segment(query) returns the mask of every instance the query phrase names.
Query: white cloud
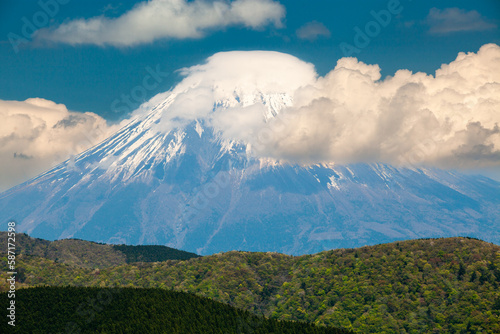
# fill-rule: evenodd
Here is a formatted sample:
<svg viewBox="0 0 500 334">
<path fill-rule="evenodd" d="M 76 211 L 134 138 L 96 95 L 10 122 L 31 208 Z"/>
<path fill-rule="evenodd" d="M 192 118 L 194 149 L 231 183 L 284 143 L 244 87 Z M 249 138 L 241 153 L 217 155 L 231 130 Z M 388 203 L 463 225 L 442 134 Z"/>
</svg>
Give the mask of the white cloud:
<svg viewBox="0 0 500 334">
<path fill-rule="evenodd" d="M 495 24 L 489 22 L 475 10 L 467 11 L 463 9 L 455 8 L 448 8 L 441 10 L 436 8 L 432 8 L 427 17 L 426 21 L 430 28 L 429 32 L 433 34 L 448 34 L 463 31 L 481 31 L 493 29 L 497 27 Z"/>
<path fill-rule="evenodd" d="M 296 34 L 299 39 L 313 41 L 321 37 L 325 37 L 327 38 L 331 36 L 330 31 L 325 27 L 323 23 L 315 21 L 307 23 L 298 29 L 297 28 Z"/>
<path fill-rule="evenodd" d="M 379 66 L 365 64 L 354 58 L 338 59 L 337 66 L 324 77 L 318 77 L 312 65 L 290 55 L 276 52 L 260 51 L 218 53 L 209 58 L 206 63 L 181 70 L 185 77 L 172 91 L 159 94 L 142 106 L 141 110 L 157 104 L 173 92 L 178 95 L 174 103 L 164 110 L 159 129 L 165 131 L 195 120 L 205 120 L 205 124 L 210 124 L 226 138 L 238 140 L 251 145 L 250 155 L 306 164 L 321 162 L 349 163 L 354 162 L 384 162 L 397 165 L 416 164 L 455 168 L 481 168 L 498 171 L 500 164 L 500 47 L 494 44 L 486 44 L 476 53 L 459 53 L 456 59 L 448 64 L 444 64 L 432 75 L 401 70 L 392 77 L 381 79 Z M 39 98 L 22 101 L 0 101 L 0 191 L 21 182 L 82 151 L 105 138 L 119 127 L 108 126 L 104 119 L 92 113 L 71 112 L 63 105 Z M 261 99 L 267 96 L 289 103 L 274 119 L 262 116 L 266 111 Z M 213 108 L 224 101 L 230 108 Z"/>
<path fill-rule="evenodd" d="M 164 131 L 196 119 L 204 119 L 229 139 L 236 139 L 250 144 L 255 156 L 308 164 L 320 162 L 351 163 L 356 162 L 384 162 L 398 165 L 417 164 L 455 168 L 477 168 L 500 167 L 500 71 L 500 47 L 494 44 L 483 45 L 477 53 L 460 53 L 453 62 L 441 66 L 434 75 L 400 70 L 393 77 L 381 78 L 379 65 L 366 65 L 355 58 L 341 58 L 333 70 L 324 77 L 318 77 L 313 66 L 292 56 L 275 52 L 239 52 L 219 53 L 209 58 L 206 63 L 183 70 L 186 78 L 172 91 L 181 96 L 163 113 L 162 124 Z M 293 106 L 283 109 L 277 117 L 267 122 L 262 115 L 265 109 L 260 101 L 250 99 L 242 106 L 235 101 L 235 94 L 242 98 L 255 96 L 256 91 L 268 95 L 283 93 L 293 96 Z M 213 106 L 225 100 L 229 101 L 230 109 L 219 108 L 213 111 Z M 171 93 L 162 93 L 148 103 L 154 105 Z"/>
<path fill-rule="evenodd" d="M 35 36 L 37 40 L 44 40 L 74 45 L 81 44 L 87 44 L 121 46 L 131 46 L 144 43 L 150 43 L 159 39 L 182 39 L 203 37 L 207 32 L 231 26 L 242 26 L 254 29 L 260 29 L 268 25 L 282 27 L 282 20 L 285 15 L 285 8 L 278 2 L 271 0 L 236 0 L 232 2 L 225 0 L 208 1 L 204 0 L 187 1 L 183 0 L 153 0 L 140 3 L 120 17 L 112 18 L 101 16 L 88 19 L 80 19 L 67 22 L 57 27 L 39 30 Z"/>
<path fill-rule="evenodd" d="M 103 118 L 90 112 L 82 113 L 68 111 L 64 104 L 57 104 L 51 101 L 39 98 L 31 98 L 24 101 L 8 101 L 0 100 L 0 155 L 0 192 L 28 179 L 75 155 L 96 144 L 110 135 L 112 131 L 116 130 L 118 126 L 108 126 Z"/>
<path fill-rule="evenodd" d="M 233 105 L 241 106 L 235 98 L 237 96 L 251 99 L 241 101 L 244 105 L 252 108 L 253 113 L 246 109 L 239 109 L 238 113 L 232 107 L 229 111 L 233 117 L 237 117 L 238 121 L 233 122 L 233 133 L 244 133 L 251 134 L 253 130 L 263 125 L 263 109 L 258 105 L 260 112 L 256 111 L 252 97 L 259 93 L 269 95 L 286 93 L 292 96 L 299 87 L 316 82 L 317 75 L 312 64 L 306 63 L 290 55 L 269 51 L 234 51 L 218 53 L 212 56 L 204 64 L 182 69 L 181 73 L 187 77 L 172 90 L 177 96 L 172 104 L 163 114 L 161 126 L 165 132 L 176 126 L 181 126 L 193 120 L 213 117 L 209 121 L 224 123 L 221 113 L 212 114 L 213 106 L 220 101 L 226 101 L 229 97 Z M 153 107 L 165 99 L 172 92 L 167 92 L 158 95 L 142 106 L 141 110 Z M 253 126 L 249 127 L 250 122 Z"/>
</svg>

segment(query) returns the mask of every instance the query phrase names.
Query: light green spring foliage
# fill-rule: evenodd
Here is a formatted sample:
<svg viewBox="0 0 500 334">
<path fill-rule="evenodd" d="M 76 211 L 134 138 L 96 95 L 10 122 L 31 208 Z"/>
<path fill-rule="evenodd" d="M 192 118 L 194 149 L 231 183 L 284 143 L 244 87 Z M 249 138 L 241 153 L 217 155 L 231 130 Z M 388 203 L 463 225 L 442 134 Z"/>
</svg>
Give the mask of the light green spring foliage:
<svg viewBox="0 0 500 334">
<path fill-rule="evenodd" d="M 408 241 L 346 250 L 331 250 L 312 255 L 295 257 L 274 253 L 231 252 L 182 261 L 126 264 L 104 269 L 90 269 L 30 256 L 21 256 L 18 265 L 24 269 L 21 286 L 61 285 L 112 287 L 116 286 L 155 287 L 190 292 L 271 318 L 285 320 L 300 320 L 337 327 L 350 328 L 362 333 L 500 333 L 500 247 L 483 241 L 466 238 L 447 238 Z"/>
</svg>

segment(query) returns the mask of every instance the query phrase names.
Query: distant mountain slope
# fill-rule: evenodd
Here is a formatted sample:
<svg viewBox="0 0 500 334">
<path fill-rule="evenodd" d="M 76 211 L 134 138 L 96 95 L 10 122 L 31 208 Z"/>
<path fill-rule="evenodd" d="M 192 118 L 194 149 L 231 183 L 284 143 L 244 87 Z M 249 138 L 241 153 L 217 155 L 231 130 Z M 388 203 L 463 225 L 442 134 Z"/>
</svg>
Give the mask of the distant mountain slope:
<svg viewBox="0 0 500 334">
<path fill-rule="evenodd" d="M 110 245 L 97 243 L 75 239 L 66 239 L 54 241 L 49 241 L 42 239 L 34 238 L 19 232 L 16 236 L 16 253 L 26 255 L 40 257 L 52 260 L 58 263 L 62 263 L 87 268 L 103 268 L 121 265 L 134 262 L 153 262 L 171 260 L 184 260 L 198 256 L 198 255 L 164 246 L 150 245 L 133 246 L 123 245 Z M 7 232 L 0 232 L 0 244 L 2 247 L 0 254 L 4 253 L 6 248 Z"/>
<path fill-rule="evenodd" d="M 17 284 L 23 287 L 38 285 L 117 286 L 157 287 L 194 293 L 276 319 L 289 320 L 301 320 L 337 327 L 350 328 L 362 333 L 463 333 L 469 332 L 500 333 L 500 246 L 469 238 L 415 240 L 351 249 L 341 249 L 296 257 L 275 253 L 258 253 L 230 252 L 178 262 L 142 263 L 123 265 L 98 271 L 56 263 L 39 257 L 19 255 L 18 266 L 24 268 L 23 280 Z M 5 282 L 6 265 L 4 260 L 0 265 L 0 279 Z M 6 284 L 1 287 L 5 292 Z"/>
<path fill-rule="evenodd" d="M 308 166 L 295 165 L 253 156 L 249 143 L 225 138 L 209 121 L 195 120 L 165 129 L 171 109 L 183 101 L 183 92 L 168 92 L 153 106 L 105 141 L 31 180 L 0 194 L 0 221 L 17 220 L 18 231 L 46 239 L 75 238 L 115 244 L 159 244 L 204 255 L 233 250 L 258 251 L 274 251 L 297 255 L 312 253 L 332 248 L 353 247 L 405 239 L 467 235 L 500 244 L 500 183 L 487 178 L 430 168 L 396 167 L 384 164 L 355 164 L 343 166 L 331 163 Z M 288 94 L 226 91 L 206 112 L 225 117 L 227 122 L 250 105 L 266 119 L 270 119 L 294 102 Z"/>
<path fill-rule="evenodd" d="M 2 333 L 152 333 L 184 334 L 256 333 L 295 334 L 347 334 L 351 331 L 309 324 L 266 319 L 212 300 L 185 293 L 155 289 L 118 288 L 110 289 L 102 288 L 44 287 L 19 290 L 16 300 L 17 319 L 15 327 L 8 326 L 6 321 L 1 321 L 0 328 Z M 0 297 L 0 304 L 5 307 L 8 300 L 5 292 Z"/>
</svg>

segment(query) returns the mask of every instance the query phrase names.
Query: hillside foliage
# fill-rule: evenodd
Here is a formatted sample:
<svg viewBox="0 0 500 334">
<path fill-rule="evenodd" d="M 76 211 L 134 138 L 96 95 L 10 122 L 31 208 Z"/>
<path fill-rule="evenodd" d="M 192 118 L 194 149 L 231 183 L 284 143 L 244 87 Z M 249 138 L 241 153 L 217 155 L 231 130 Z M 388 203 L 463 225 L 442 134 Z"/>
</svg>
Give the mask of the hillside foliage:
<svg viewBox="0 0 500 334">
<path fill-rule="evenodd" d="M 40 257 L 52 260 L 57 263 L 68 264 L 74 266 L 92 269 L 112 267 L 128 263 L 139 262 L 155 262 L 169 260 L 186 260 L 195 257 L 200 257 L 196 254 L 160 245 L 141 245 L 137 246 L 125 245 L 111 245 L 75 239 L 64 239 L 53 241 L 49 241 L 31 237 L 23 233 L 18 233 L 16 236 L 16 253 L 19 254 Z M 1 249 L 2 253 L 6 248 L 7 232 L 0 232 L 0 244 L 6 246 Z"/>
<path fill-rule="evenodd" d="M 127 263 L 142 262 L 159 262 L 169 260 L 187 260 L 193 258 L 199 257 L 199 255 L 193 253 L 187 252 L 164 246 L 158 245 L 139 245 L 135 246 L 125 245 L 113 245 L 113 249 L 117 250 L 125 255 Z"/>
<path fill-rule="evenodd" d="M 61 286 L 137 287 L 170 289 L 194 293 L 273 319 L 303 321 L 335 327 L 349 328 L 361 333 L 500 333 L 500 247 L 483 241 L 466 238 L 445 238 L 407 241 L 352 249 L 341 249 L 296 257 L 275 253 L 229 252 L 182 261 L 126 264 L 98 270 L 72 266 L 33 256 L 20 256 L 19 265 L 24 271 L 18 286 L 23 287 L 44 285 Z"/>
<path fill-rule="evenodd" d="M 247 311 L 237 309 L 225 304 L 191 294 L 160 289 L 108 288 L 43 287 L 24 289 L 18 292 L 17 302 L 16 327 L 11 327 L 3 320 L 0 325 L 0 333 L 29 333 L 33 334 L 58 333 L 150 333 L 195 334 L 245 333 L 265 334 L 269 333 L 282 334 L 349 334 L 347 330 L 318 326 L 302 322 L 279 321 L 256 316 Z M 0 305 L 6 306 L 8 301 L 5 292 L 0 297 Z"/>
</svg>

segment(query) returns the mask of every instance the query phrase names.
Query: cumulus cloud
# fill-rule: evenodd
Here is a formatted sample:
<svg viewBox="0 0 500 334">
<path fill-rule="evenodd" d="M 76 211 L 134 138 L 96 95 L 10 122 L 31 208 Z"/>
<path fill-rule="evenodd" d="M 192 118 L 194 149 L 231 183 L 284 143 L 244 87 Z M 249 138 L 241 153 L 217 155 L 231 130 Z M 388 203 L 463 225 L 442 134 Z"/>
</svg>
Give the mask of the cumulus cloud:
<svg viewBox="0 0 500 334">
<path fill-rule="evenodd" d="M 493 29 L 497 28 L 497 25 L 489 22 L 475 10 L 467 11 L 463 9 L 455 8 L 448 8 L 441 10 L 436 8 L 432 8 L 427 17 L 426 21 L 430 28 L 429 32 L 432 34 L 448 34 L 463 31 L 481 31 Z"/>
<path fill-rule="evenodd" d="M 108 126 L 103 118 L 91 112 L 82 113 L 68 111 L 64 104 L 57 104 L 51 101 L 39 98 L 31 98 L 24 101 L 8 101 L 0 100 L 0 155 L 0 191 L 4 190 L 39 174 L 71 156 L 79 153 L 103 140 L 118 128 L 115 126 Z"/>
<path fill-rule="evenodd" d="M 297 28 L 296 34 L 299 39 L 313 41 L 321 37 L 325 37 L 327 38 L 331 36 L 330 32 L 323 23 L 315 21 L 307 23 L 298 29 Z"/>
<path fill-rule="evenodd" d="M 184 0 L 151 0 L 153 1 L 142 2 L 126 13 L 116 18 L 109 18 L 102 16 L 86 19 L 80 19 L 67 22 L 57 27 L 38 30 L 35 39 L 76 45 L 81 44 L 87 44 L 121 46 L 130 46 L 152 42 L 159 39 L 182 39 L 203 37 L 207 32 L 231 26 L 242 26 L 253 29 L 260 29 L 268 25 L 282 27 L 282 20 L 285 15 L 285 8 L 278 2 L 271 0 L 237 0 L 230 2 L 226 0 L 217 0 L 213 1 L 201 0 L 190 1 Z"/>
<path fill-rule="evenodd" d="M 198 121 L 213 128 L 226 140 L 233 140 L 248 144 L 247 153 L 255 157 L 305 164 L 321 163 L 384 162 L 399 165 L 424 165 L 451 168 L 482 168 L 486 170 L 498 170 L 500 163 L 500 47 L 494 44 L 486 44 L 476 53 L 459 53 L 456 59 L 448 64 L 444 64 L 432 75 L 400 70 L 393 76 L 382 79 L 379 66 L 366 64 L 354 58 L 339 58 L 334 69 L 323 77 L 318 76 L 313 65 L 287 54 L 265 51 L 241 51 L 218 53 L 207 59 L 206 63 L 180 70 L 185 77 L 173 90 L 154 96 L 140 110 L 148 109 L 174 95 L 173 103 L 164 108 L 158 130 L 167 131 Z M 23 101 L 0 101 L 0 191 L 13 186 L 90 147 L 110 135 L 119 126 L 108 126 L 104 119 L 92 113 L 69 112 L 64 105 L 36 98 Z"/>
<path fill-rule="evenodd" d="M 275 52 L 237 52 L 219 53 L 209 58 L 206 63 L 182 70 L 186 78 L 170 92 L 158 95 L 149 102 L 152 106 L 172 93 L 177 96 L 172 104 L 163 111 L 161 126 L 165 132 L 194 120 L 204 120 L 229 140 L 236 140 L 249 144 L 250 153 L 256 156 L 304 164 L 324 162 L 344 163 L 363 162 L 383 162 L 399 165 L 425 165 L 452 168 L 500 167 L 500 71 L 500 47 L 494 44 L 486 44 L 476 53 L 459 53 L 456 59 L 448 64 L 444 64 L 432 75 L 401 70 L 382 80 L 379 66 L 366 64 L 354 58 L 343 58 L 338 61 L 336 67 L 324 77 L 318 77 L 313 66 L 292 56 Z M 269 103 L 284 104 L 277 116 L 267 117 Z"/>
</svg>

